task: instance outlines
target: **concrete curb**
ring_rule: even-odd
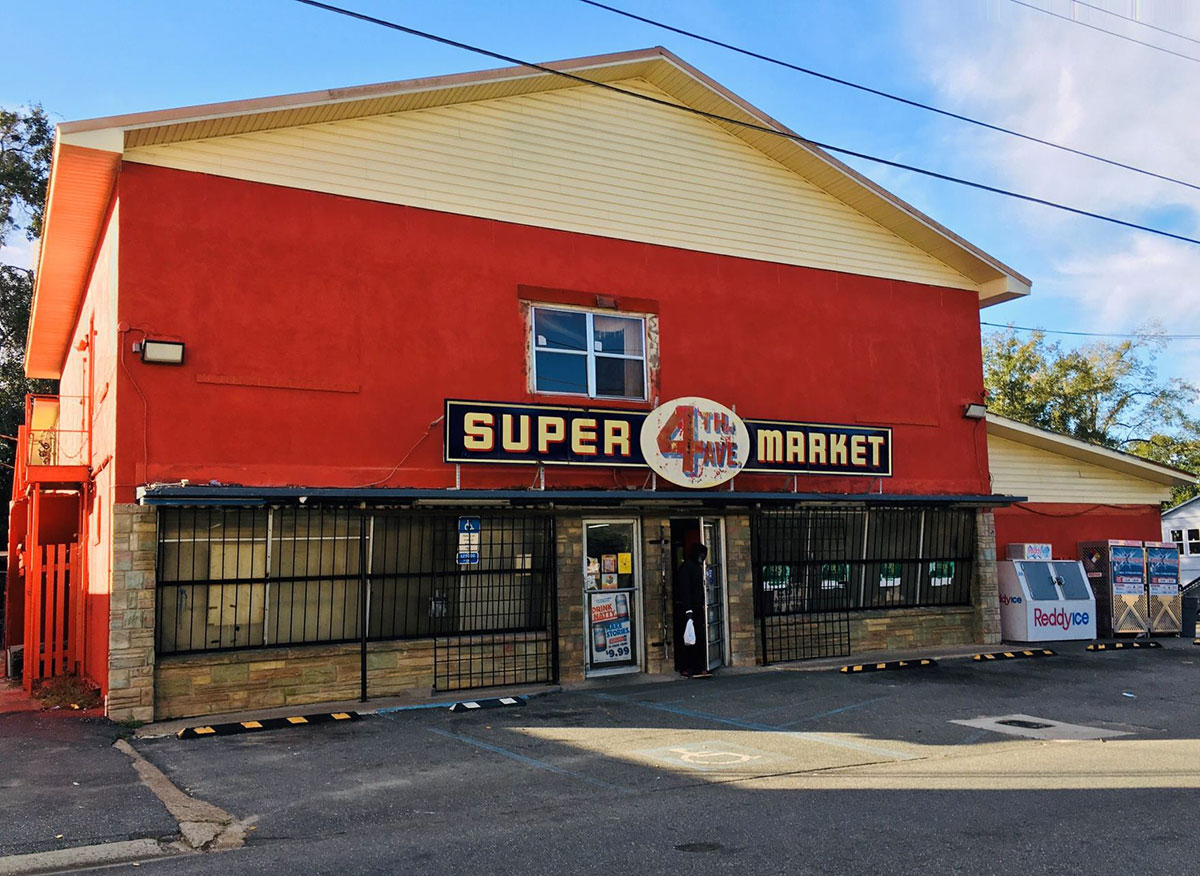
[[[127,863],[172,855],[189,854],[176,846],[149,838],[77,847],[44,852],[10,856],[0,858],[0,876],[22,876],[99,866]]]

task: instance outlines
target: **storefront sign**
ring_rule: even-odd
[[[663,455],[674,466],[694,474],[673,482],[695,487],[715,485],[733,476],[731,462],[741,462],[740,471],[762,473],[844,475],[887,477],[892,475],[891,429],[877,427],[740,419],[728,408],[702,399],[683,398],[667,403],[652,412],[607,408],[585,408],[446,400],[444,460],[449,463],[492,463],[637,467],[650,466],[644,447],[646,435],[657,450],[661,441],[674,456]],[[677,416],[677,409],[699,401],[700,427],[693,418],[690,453],[687,438]],[[665,427],[671,426],[671,434],[663,437]]]
[[[589,593],[589,612],[592,664],[627,662],[632,660],[631,616],[629,609],[629,593],[620,592],[616,593]]]
[[[694,488],[712,487],[726,482],[744,468],[750,447],[749,434],[744,423],[732,410],[710,400],[696,397],[684,397],[667,402],[649,413],[642,424],[640,442],[643,457],[649,467],[672,484]]]

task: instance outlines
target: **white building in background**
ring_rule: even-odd
[[[1200,578],[1200,496],[1197,496],[1163,513],[1162,518],[1163,541],[1175,542],[1180,553],[1181,586]]]

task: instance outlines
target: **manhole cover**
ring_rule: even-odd
[[[991,731],[996,733],[1042,740],[1092,740],[1131,735],[1126,731],[1068,723],[1026,714],[1010,714],[1000,716],[984,717],[968,720],[952,720],[950,723]]]
[[[714,842],[697,842],[676,845],[674,850],[685,852],[713,852],[722,850],[724,848],[722,844]]]

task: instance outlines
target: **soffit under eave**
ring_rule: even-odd
[[[56,143],[49,189],[25,354],[25,372],[28,377],[58,379],[61,374],[96,249],[122,157],[117,153],[66,144],[59,139]]]
[[[235,135],[272,129],[304,126],[355,118],[399,113],[444,106],[486,101],[583,86],[579,82],[554,74],[534,72],[475,82],[452,82],[442,86],[416,89],[358,99],[351,99],[237,114],[218,113],[211,116],[164,123],[151,121],[125,129],[125,149],[192,140]],[[568,70],[598,82],[607,82],[644,77],[652,65],[662,62],[661,56],[655,55]]]

